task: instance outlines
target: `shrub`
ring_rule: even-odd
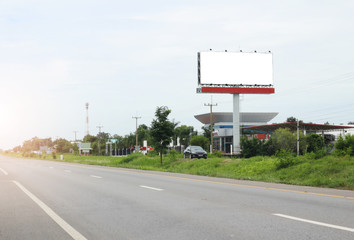
[[[168,156],[170,160],[171,162],[172,160],[172,162],[177,160],[177,158],[178,154],[176,150],[172,149],[169,151],[169,152]]]
[[[223,154],[219,151],[215,150],[217,151],[215,151],[211,154],[209,155],[212,157],[219,158],[223,157]]]
[[[324,145],[324,141],[323,137],[317,134],[313,133],[310,134],[306,136],[307,148],[307,152],[317,152],[322,149]]]
[[[149,151],[146,155],[149,157],[154,157],[159,155],[159,153],[155,150],[151,150],[153,151]]]
[[[341,135],[337,141],[336,140],[335,147],[335,151],[338,153],[336,154],[342,153],[340,154],[346,153],[344,154],[354,156],[354,150],[353,152],[354,146],[354,135],[346,135],[344,139],[343,138]]]
[[[52,155],[53,159],[56,159],[56,154],[53,150]]]
[[[293,153],[288,151],[283,150],[279,150],[276,154],[276,158],[277,158],[275,162],[275,166],[277,170],[284,168],[291,167],[289,166],[295,165],[296,161]]]

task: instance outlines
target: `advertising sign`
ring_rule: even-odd
[[[233,86],[242,87],[273,86],[273,76],[272,57],[272,53],[260,53],[252,52],[254,53],[234,52],[219,52],[210,51],[206,52],[198,52],[198,84],[202,86],[208,85],[221,86],[225,86],[229,85]]]

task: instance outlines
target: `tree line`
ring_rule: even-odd
[[[164,106],[156,108],[155,117],[150,126],[143,124],[139,125],[137,130],[138,140],[138,145],[143,147],[143,141],[146,140],[149,146],[154,147],[158,152],[165,151],[168,145],[172,142],[176,145],[178,140],[181,145],[187,146],[193,137],[198,135],[198,132],[191,126],[181,125],[177,122],[171,121],[167,118],[171,112],[171,110]],[[92,154],[97,155],[105,155],[106,143],[112,139],[116,139],[116,143],[112,145],[118,149],[135,147],[136,141],[136,133],[132,132],[124,136],[116,134],[112,134],[105,132],[101,132],[96,135],[86,135],[82,140],[82,142],[91,143]],[[78,148],[77,143],[61,138],[54,140],[51,138],[41,138],[35,137],[31,139],[24,141],[23,145],[16,146],[12,151],[19,152],[26,152],[39,151],[40,147],[43,146],[54,149],[59,153],[77,152]],[[203,143],[208,143],[210,137],[208,132],[204,132],[204,136]],[[199,142],[199,137],[197,139]]]

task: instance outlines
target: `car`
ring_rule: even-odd
[[[184,158],[198,158],[203,158],[207,159],[207,153],[202,147],[198,146],[189,146],[185,149],[184,154]]]

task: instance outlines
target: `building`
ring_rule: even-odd
[[[195,115],[195,118],[205,125],[205,127],[209,128],[211,121],[214,125],[213,140],[214,149],[227,153],[230,153],[233,139],[233,112],[216,112],[211,114],[209,113],[199,115]],[[278,113],[272,112],[240,112],[240,125],[243,127],[248,127],[252,126],[265,125],[273,119],[278,115]],[[264,138],[263,136],[259,138]]]

